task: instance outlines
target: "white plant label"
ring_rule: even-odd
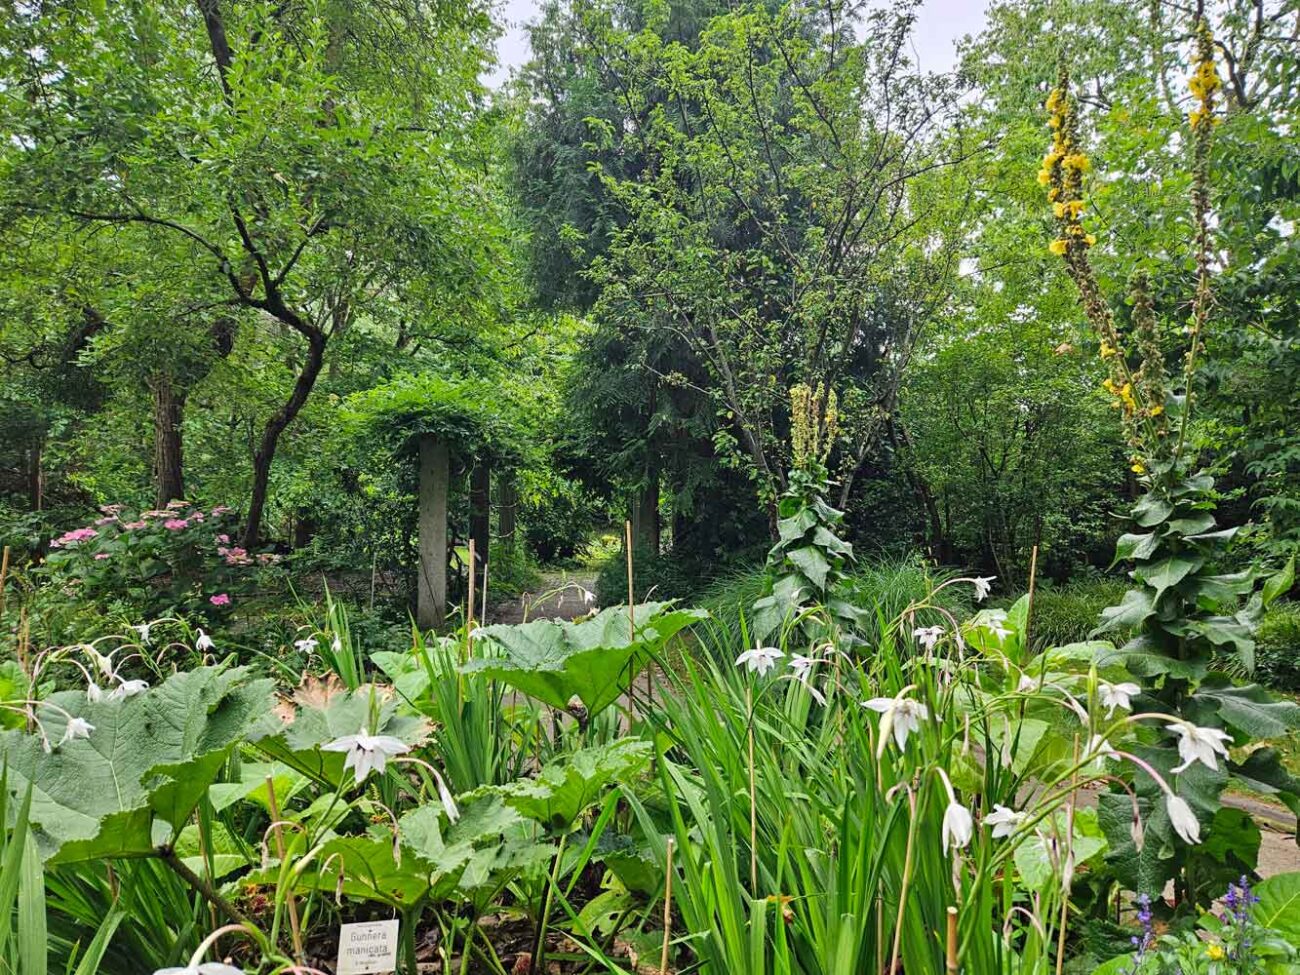
[[[373,973],[394,972],[397,966],[397,953],[399,933],[399,920],[392,920],[344,924],[340,926],[339,951],[336,970],[338,975],[369,975]]]

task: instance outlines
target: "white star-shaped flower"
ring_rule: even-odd
[[[971,580],[975,590],[975,598],[977,602],[982,601],[991,593],[991,585],[996,579],[995,575],[987,577],[975,577]]]
[[[1105,738],[1099,735],[1094,735],[1091,739],[1085,753],[1085,758],[1092,758],[1098,767],[1102,766],[1105,759],[1119,760],[1120,756]]]
[[[1117,708],[1127,711],[1132,711],[1131,698],[1141,693],[1141,687],[1135,683],[1125,682],[1113,685],[1101,680],[1098,685],[1098,695],[1102,704],[1107,710],[1107,717],[1111,717]]]
[[[305,653],[309,653],[315,650],[318,645],[318,641],[312,637],[309,637],[295,641],[294,646],[300,652]]]
[[[936,625],[929,627],[919,627],[914,630],[914,636],[927,653],[933,651],[935,646],[944,633],[944,627]]]
[[[992,827],[992,838],[1003,838],[1011,835],[1019,825],[1027,818],[1027,813],[1014,810],[999,804],[994,804],[994,811],[984,818],[984,823]]]
[[[905,749],[907,738],[913,732],[919,730],[921,721],[929,718],[928,708],[922,703],[901,696],[876,698],[863,702],[863,706],[881,713],[881,738],[878,752],[883,752],[884,744],[891,733],[900,751]]]
[[[201,629],[198,629],[195,645],[197,651],[204,652],[215,649],[215,643],[212,638]]]
[[[763,675],[774,669],[777,665],[777,661],[786,655],[776,647],[757,646],[743,652],[735,661],[736,666],[745,666],[752,672]]]
[[[372,771],[383,772],[389,757],[406,753],[410,750],[409,746],[398,738],[384,735],[371,735],[364,727],[355,735],[345,736],[321,746],[322,751],[346,752],[344,767],[354,769],[356,784],[361,784]]]
[[[86,688],[87,700],[92,703],[97,703],[105,699],[106,693],[98,684],[92,681]]]
[[[75,716],[68,719],[61,741],[60,745],[74,739],[87,739],[96,728],[82,717]]]
[[[1036,692],[1039,686],[1039,681],[1027,673],[1022,673],[1017,684],[1017,692],[1023,694],[1030,694]]]
[[[142,624],[132,625],[129,628],[137,632],[141,643],[146,646],[150,645],[151,624],[147,622]]]
[[[184,967],[172,967],[155,970],[154,975],[245,975],[243,970],[223,963],[213,962],[194,964]]]
[[[1177,773],[1184,771],[1198,760],[1212,770],[1217,770],[1216,753],[1228,758],[1226,743],[1232,742],[1232,736],[1219,729],[1197,726],[1189,722],[1179,721],[1167,725],[1168,729],[1179,734],[1178,750],[1183,763],[1170,771]]]
[[[147,690],[150,687],[147,681],[136,679],[123,681],[107,695],[110,700],[121,700],[135,696]]]

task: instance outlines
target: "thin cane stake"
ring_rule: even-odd
[[[1032,547],[1030,571],[1028,584],[1025,629],[1023,643],[1024,652],[1028,655],[1031,645],[1031,633],[1033,602],[1035,593],[1036,571],[1038,552],[1038,545],[1036,544]]]
[[[959,972],[957,946],[958,912],[956,906],[948,906],[947,911],[946,973],[955,973]]]
[[[472,657],[472,652],[474,621],[475,588],[476,564],[475,540],[471,538],[468,544],[468,561],[469,565],[467,610],[466,623],[466,638],[467,656]]]
[[[671,914],[673,869],[674,837],[667,840],[666,849],[666,870],[665,893],[663,916],[663,923],[664,927],[659,975],[667,975],[668,970],[669,952],[671,933]]]
[[[286,853],[280,814],[272,776],[268,775],[266,779],[268,806],[274,824],[273,829],[278,855],[283,865]],[[286,893],[286,904],[289,916],[291,933],[296,962],[300,965],[304,963],[305,956],[303,948],[299,919],[296,906],[296,900],[291,888]]]
[[[625,540],[627,567],[628,601],[630,635],[634,638],[635,631],[634,616],[633,554],[633,545],[632,526],[629,519],[625,524]]]
[[[0,557],[0,617],[3,617],[5,602],[5,586],[7,578],[10,556],[10,547],[6,545],[3,549],[3,553]]]

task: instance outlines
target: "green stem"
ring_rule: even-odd
[[[192,888],[205,898],[232,922],[254,928],[249,918],[227,901],[210,883],[186,866],[170,847],[161,847],[157,852],[161,860]]]
[[[415,907],[403,912],[401,924],[402,934],[403,952],[405,956],[407,975],[419,975],[417,956],[416,927],[418,911]]]
[[[558,882],[558,878],[567,839],[566,835],[561,837],[553,862],[549,876],[541,914],[539,919],[537,933],[530,968],[531,975],[535,975],[543,970],[543,958],[545,947],[545,939],[554,890]]]

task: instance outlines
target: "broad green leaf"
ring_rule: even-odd
[[[1205,560],[1201,558],[1190,558],[1182,556],[1176,556],[1138,567],[1133,573],[1134,577],[1155,589],[1157,599],[1167,589],[1179,583],[1190,574],[1200,569]]]
[[[1055,868],[1046,841],[1036,833],[1031,833],[1020,841],[1012,855],[1024,887],[1034,891],[1041,891],[1053,882],[1059,883],[1059,867]],[[1076,866],[1083,864],[1107,850],[1108,844],[1097,823],[1096,810],[1081,808],[1075,811],[1075,824],[1071,846]],[[1037,828],[1048,837],[1059,836],[1060,856],[1064,856],[1067,817],[1064,811],[1058,811]]]
[[[345,753],[321,751],[320,746],[344,737],[356,734],[363,726],[371,733],[395,737],[414,747],[426,739],[431,728],[423,718],[397,714],[397,701],[390,689],[376,685],[363,685],[354,691],[337,694],[321,703],[302,704],[291,722],[273,736],[267,737],[258,744],[261,750],[284,765],[320,782],[336,785],[343,779]]]
[[[1141,527],[1150,528],[1160,524],[1168,518],[1174,509],[1174,504],[1149,494],[1133,506],[1132,516],[1136,524]]]
[[[1154,612],[1151,594],[1143,589],[1129,589],[1124,595],[1118,606],[1108,607],[1102,611],[1102,625],[1094,632],[1103,633],[1113,630],[1139,626]]]
[[[785,552],[786,556],[799,570],[819,591],[824,589],[831,566],[819,548],[810,545]]]
[[[81,691],[53,695],[51,702],[87,720],[95,728],[88,738],[71,740],[45,753],[38,736],[15,731],[0,736],[0,754],[9,767],[10,782],[21,789],[29,782],[33,787],[31,819],[43,858],[58,862],[147,854],[158,844],[153,828],[156,820],[164,840],[178,833],[236,745],[268,734],[277,723],[271,715],[271,680],[251,680],[248,670],[206,667],[173,676],[157,687],[125,700],[89,702]],[[55,742],[62,736],[64,720],[52,711],[43,720],[48,733]]]
[[[1279,597],[1286,594],[1293,587],[1295,580],[1295,569],[1296,559],[1293,555],[1281,570],[1267,578],[1262,589],[1262,600],[1265,608]]]
[[[1253,891],[1259,900],[1254,909],[1253,917],[1256,922],[1277,932],[1293,945],[1300,945],[1300,872],[1289,872],[1267,878],[1254,887]]]
[[[1243,686],[1202,686],[1192,698],[1191,706],[1209,702],[1222,720],[1237,735],[1237,745],[1246,744],[1248,739],[1280,738],[1291,734],[1300,727],[1300,706],[1293,701],[1275,696],[1257,683]]]
[[[1122,534],[1116,543],[1115,562],[1127,560],[1146,560],[1157,550],[1157,538],[1154,533],[1146,534]]]
[[[465,663],[463,672],[486,674],[558,709],[567,708],[574,697],[579,698],[592,716],[615,702],[656,651],[681,630],[706,617],[704,611],[672,608],[670,603],[651,602],[634,607],[635,639],[631,638],[627,607],[609,607],[591,619],[578,622],[540,620],[518,625],[497,625],[483,628],[479,645],[484,655]]]
[[[556,832],[566,832],[571,829],[583,812],[599,801],[607,789],[627,779],[646,762],[652,750],[650,743],[636,739],[622,739],[609,744],[585,748],[548,763],[535,778],[519,780],[496,788],[505,803],[516,811]]]

